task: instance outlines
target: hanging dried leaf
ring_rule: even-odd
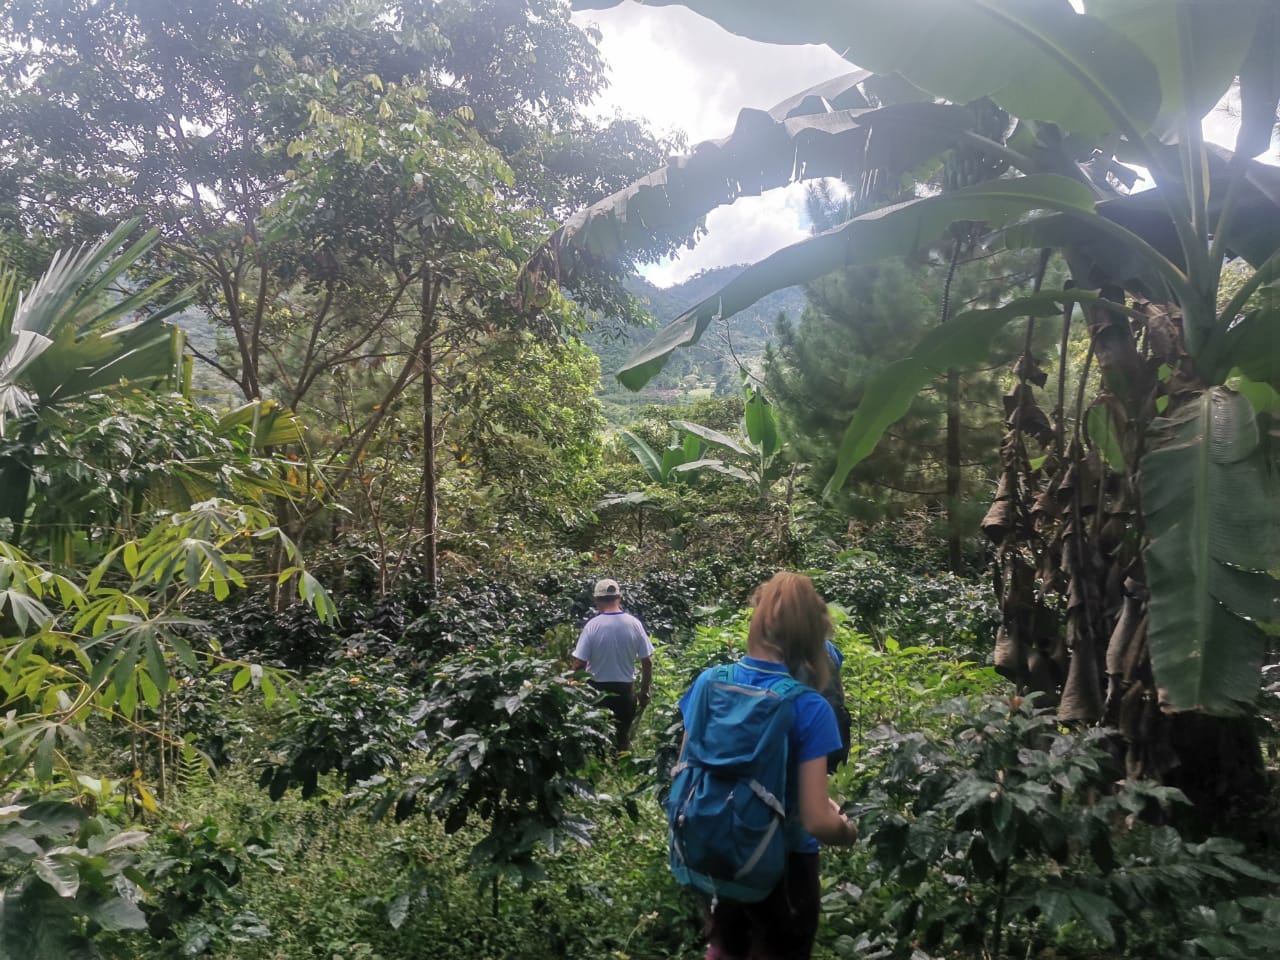
[[[993,544],[999,545],[1003,543],[1007,535],[1016,524],[1015,508],[1009,492],[1017,480],[1007,471],[1001,475],[994,500],[980,524],[983,532]]]
[[[1068,641],[1072,653],[1069,671],[1058,712],[1059,719],[1065,722],[1094,723],[1101,719],[1103,712],[1103,704],[1097,658],[1092,641],[1081,627],[1076,616],[1069,615],[1068,628]]]

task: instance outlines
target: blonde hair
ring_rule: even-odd
[[[752,599],[754,609],[748,630],[748,654],[766,652],[784,662],[792,676],[818,689],[825,686],[829,678],[830,660],[825,648],[825,641],[831,636],[832,626],[826,604],[807,576],[781,570],[757,589]]]

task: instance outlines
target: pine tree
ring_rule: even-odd
[[[911,346],[940,321],[944,285],[949,264],[938,259],[898,260],[833,273],[806,286],[808,304],[797,322],[783,315],[777,319],[777,345],[765,354],[766,387],[777,406],[796,460],[811,464],[810,483],[819,488],[832,473],[843,432],[861,400],[868,378],[892,359],[909,354]],[[946,515],[946,371],[940,371],[936,386],[917,396],[908,414],[894,425],[874,454],[856,468],[840,495],[839,505],[853,517],[870,520],[920,507]],[[988,369],[961,375],[960,488],[955,520],[962,533],[976,528],[978,494],[992,482],[998,463],[994,452],[1004,429],[1001,375],[1022,347],[1013,335]],[[1001,302],[1033,278],[1036,262],[1025,255],[980,255],[961,258],[951,287],[951,316],[972,306]],[[810,211],[817,229],[844,214],[820,188],[811,194]]]

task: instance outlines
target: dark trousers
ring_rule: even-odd
[[[750,904],[718,901],[711,912],[708,923],[710,946],[707,960],[808,960],[811,955],[819,921],[820,899],[819,854],[815,853],[789,853],[785,877],[764,901]]]
[[[633,684],[629,682],[606,682],[590,681],[590,685],[603,693],[602,706],[613,714],[615,722],[615,736],[617,751],[622,752],[629,748],[631,726],[635,718],[636,706]]]

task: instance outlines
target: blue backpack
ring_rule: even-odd
[[[789,735],[793,719],[792,700],[807,688],[788,676],[770,688],[733,682],[731,666],[711,668],[694,687],[685,718],[687,741],[678,763],[673,768],[673,785],[666,804],[670,841],[670,867],[678,882],[720,899],[755,903],[765,898],[783,877],[789,845],[798,816],[788,830],[787,817],[796,810],[796,799],[788,795]]]

